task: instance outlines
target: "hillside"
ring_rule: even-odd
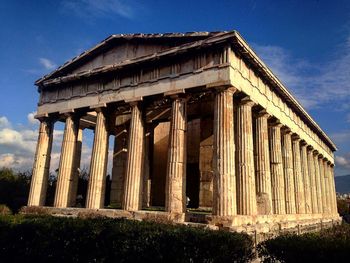
[[[350,193],[350,175],[346,175],[344,176],[339,176],[335,177],[336,191],[339,193]]]

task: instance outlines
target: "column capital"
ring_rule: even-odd
[[[59,113],[61,117],[62,115],[66,120],[69,116],[70,117],[75,120],[81,119],[80,118],[84,115],[80,112],[77,112],[73,109],[71,109],[69,110],[60,111]]]
[[[259,117],[268,118],[272,116],[264,109],[262,110],[260,110],[257,114],[256,116]]]
[[[307,148],[307,150],[313,153],[314,149],[314,147],[310,145],[308,145]]]
[[[301,142],[301,146],[309,147],[308,146],[308,145],[306,141],[302,139],[301,138],[300,144]]]
[[[319,154],[318,150],[314,149],[313,150],[313,155],[317,156]]]
[[[34,116],[34,118],[41,122],[43,122],[47,124],[54,124],[57,120],[57,118],[52,116],[47,113],[43,113],[45,114],[38,114]]]
[[[283,126],[281,130],[283,134],[291,134],[292,132],[290,128],[286,126]]]
[[[90,106],[90,110],[91,109],[97,112],[100,112],[107,107],[106,103],[101,103],[99,104],[98,104]]]
[[[191,95],[184,93],[177,93],[175,94],[163,95],[168,97],[172,100],[184,100],[188,101],[191,96]]]
[[[319,154],[318,157],[319,159],[323,159],[323,155],[321,154]]]
[[[237,92],[237,88],[233,87],[234,86],[223,85],[221,86],[215,86],[209,87],[213,90],[214,90],[215,93],[226,91],[231,92],[233,94]]]
[[[283,124],[278,120],[274,120],[276,121],[271,122],[268,124],[270,127],[274,127],[281,128],[283,127]]]
[[[292,133],[292,140],[298,142],[302,141],[301,140],[300,136],[294,133],[293,135]]]
[[[185,94],[185,90],[184,89],[180,89],[178,90],[174,90],[166,92],[163,94],[164,96],[172,98],[174,97],[176,98],[180,96]]]
[[[254,101],[253,102],[249,96],[246,96],[240,100],[238,104],[241,105],[246,105],[252,107],[256,104]]]

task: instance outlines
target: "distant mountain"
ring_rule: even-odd
[[[350,175],[347,175],[343,176],[339,176],[335,177],[336,192],[344,194],[345,193],[350,193]]]

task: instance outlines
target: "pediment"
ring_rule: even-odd
[[[118,64],[124,61],[141,57],[169,49],[174,47],[204,39],[223,32],[196,32],[194,33],[189,33],[179,34],[175,33],[167,34],[141,34],[113,35],[108,38],[89,50],[84,52],[78,56],[67,62],[49,74],[36,81],[37,86],[44,81],[63,76],[80,73],[81,72],[96,69],[108,65]]]

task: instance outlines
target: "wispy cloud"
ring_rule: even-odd
[[[335,156],[335,161],[337,166],[338,165],[344,168],[350,169],[350,158],[349,154],[344,155],[346,156]]]
[[[6,128],[10,127],[10,123],[6,117],[4,116],[0,116],[0,129]]]
[[[51,70],[57,67],[57,65],[53,62],[50,60],[46,58],[39,58],[39,61],[42,66],[45,66],[43,67],[47,70]]]
[[[345,143],[350,142],[350,130],[347,130],[343,131],[339,131],[330,135],[331,139],[337,144],[339,145],[343,145]]]
[[[104,17],[108,16],[117,15],[130,19],[134,17],[135,13],[136,3],[135,1],[115,0],[64,0],[62,3],[63,10],[67,12],[72,12],[77,15],[81,17]]]
[[[278,46],[264,46],[256,44],[253,46],[257,53],[276,75],[281,80],[306,108],[315,108],[337,101],[339,107],[348,108],[350,97],[350,36],[339,50],[332,60],[325,64],[313,65],[308,60],[301,58],[294,58],[288,50]]]

